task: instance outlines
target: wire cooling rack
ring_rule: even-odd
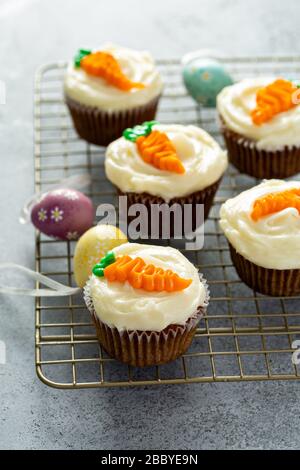
[[[140,369],[126,366],[108,357],[97,342],[94,328],[81,296],[60,299],[40,298],[36,299],[36,366],[38,375],[42,381],[51,386],[61,388],[77,388],[232,381],[300,379],[299,371],[292,361],[293,341],[300,337],[300,298],[271,298],[255,293],[240,281],[231,263],[227,243],[218,226],[219,205],[229,197],[256,184],[257,180],[240,174],[230,168],[224,178],[205,226],[205,246],[200,252],[181,250],[203,273],[210,285],[211,299],[207,315],[201,322],[190,349],[183,357],[167,365]],[[78,138],[73,129],[62,95],[62,83],[66,63],[46,65],[37,72],[35,87],[35,181],[36,191],[46,190],[63,178],[71,175],[89,172],[92,176],[92,182],[87,194],[92,198],[95,205],[105,202],[116,203],[116,193],[105,177],[103,169],[104,149],[90,145]],[[215,111],[198,107],[187,94],[181,83],[181,69],[179,60],[157,62],[166,83],[164,96],[161,101],[158,118],[161,122],[168,123],[196,124],[204,128],[223,144],[219,134]],[[68,285],[74,285],[72,259],[75,243],[52,240],[36,233],[36,270]],[[263,74],[296,78],[300,71],[300,57],[287,58],[262,57],[250,58],[222,59],[235,79]],[[169,244],[180,249],[180,242],[170,240]]]

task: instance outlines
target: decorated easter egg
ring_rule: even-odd
[[[124,233],[116,227],[111,225],[102,225],[100,224],[88,230],[79,240],[76,245],[74,255],[73,265],[75,280],[79,287],[84,287],[84,286],[92,273],[93,266],[99,262],[104,257],[107,252],[120,245],[128,241]]]
[[[76,240],[93,225],[94,214],[94,210],[92,202],[89,198],[79,191],[65,188],[61,188],[47,192],[40,199],[33,207],[31,211],[31,220],[34,226],[43,233],[51,237],[63,240]]]
[[[206,57],[200,51],[186,55],[182,61],[184,66],[183,71],[183,80],[189,94],[200,104],[206,107],[216,107],[216,97],[224,87],[233,84],[233,80],[222,64],[214,58]]]

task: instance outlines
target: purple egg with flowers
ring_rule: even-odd
[[[41,232],[51,237],[63,240],[76,240],[93,225],[94,214],[94,210],[92,202],[87,196],[77,190],[65,188],[61,188],[47,192],[42,197],[33,207],[31,213],[31,220],[34,226]]]

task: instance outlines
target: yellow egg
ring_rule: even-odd
[[[85,232],[76,244],[73,263],[74,263],[74,274],[76,283],[80,287],[84,287],[84,286],[92,273],[92,268],[107,252],[120,245],[128,241],[125,235],[121,230],[114,226],[108,225],[98,225]]]

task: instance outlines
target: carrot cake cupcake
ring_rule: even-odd
[[[294,83],[280,78],[264,77],[259,77],[244,80],[223,89],[217,98],[217,107],[221,120],[222,129],[228,152],[230,162],[242,172],[257,178],[285,178],[300,172],[300,121],[299,90]]]
[[[222,205],[220,213],[220,224],[229,243],[232,261],[241,279],[253,289],[264,294],[275,296],[288,296],[300,294],[300,181],[294,181],[286,182],[282,180],[267,180],[227,201]]]
[[[120,193],[127,196],[129,205],[137,203],[142,203],[150,209],[152,204],[161,204],[166,203],[170,206],[176,203],[181,205],[192,204],[195,208],[197,204],[204,204],[204,218],[207,218],[214,197],[222,177],[227,167],[227,154],[211,136],[202,129],[192,125],[162,124],[155,122],[147,122],[142,125],[124,131],[123,136],[109,145],[106,152],[105,167],[107,178],[118,188]]]
[[[93,269],[93,273],[85,288],[85,301],[92,315],[97,331],[99,342],[112,357],[134,366],[145,366],[162,364],[175,359],[187,350],[195,333],[198,322],[205,312],[208,304],[208,292],[206,283],[192,264],[175,248],[127,243],[112,249]]]
[[[147,120],[154,119],[158,103],[163,87],[162,80],[152,58],[148,52],[142,51],[137,51],[110,44],[106,44],[95,51],[80,49],[75,57],[73,62],[69,64],[65,77],[64,86],[65,100],[71,114],[75,128],[80,137],[96,145],[106,145],[120,136],[125,128]]]

